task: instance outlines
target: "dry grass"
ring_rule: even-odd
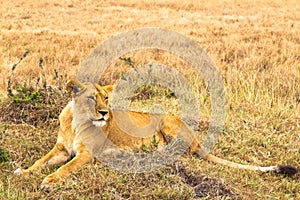
[[[219,69],[225,83],[227,102],[227,110],[226,129],[214,151],[216,155],[234,161],[261,165],[282,164],[290,164],[300,168],[300,14],[300,9],[298,1],[238,1],[232,0],[222,1],[177,1],[165,0],[158,3],[151,1],[128,1],[120,3],[116,1],[25,1],[1,1],[0,56],[0,102],[4,103],[9,101],[5,95],[8,77],[12,67],[28,48],[30,52],[14,71],[13,82],[25,82],[29,85],[35,83],[37,77],[46,75],[47,83],[56,85],[54,68],[58,73],[62,83],[69,78],[75,77],[81,63],[92,49],[112,35],[128,30],[144,27],[160,27],[176,31],[194,39],[209,53]],[[41,177],[34,177],[29,181],[12,176],[12,171],[21,164],[27,166],[52,147],[55,141],[57,124],[53,124],[43,129],[23,124],[2,123],[0,131],[1,147],[10,154],[8,162],[0,163],[1,170],[0,181],[0,197],[14,199],[30,198],[35,199],[63,198],[80,199],[98,198],[117,199],[121,197],[135,199],[139,198],[188,199],[192,198],[192,188],[177,175],[169,174],[164,171],[137,177],[119,174],[98,164],[94,167],[85,167],[70,178],[63,188],[48,193],[38,190]],[[220,178],[228,187],[243,199],[300,199],[300,176],[289,177],[277,176],[232,169],[188,157],[185,161],[193,173],[202,174]],[[193,74],[188,64],[173,56],[156,51],[129,54],[138,65],[147,62],[161,62],[174,66],[184,74]],[[106,79],[117,79],[126,66],[118,61]],[[205,91],[198,90],[204,115],[209,114],[209,104],[205,99]],[[197,77],[190,75],[190,80],[195,86],[199,86]],[[40,57],[44,60],[45,71],[39,67]],[[149,181],[143,182],[144,186],[139,182],[145,179]]]

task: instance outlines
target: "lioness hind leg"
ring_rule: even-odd
[[[66,177],[70,175],[73,172],[79,169],[85,164],[93,160],[93,157],[84,146],[83,144],[79,144],[77,147],[77,153],[75,157],[70,161],[64,165],[59,168],[58,170],[51,174],[46,177],[43,181],[41,185],[41,188],[43,188],[47,189],[52,188],[56,185],[58,185],[62,183]]]
[[[185,140],[190,145],[189,148],[189,153],[194,154],[200,151],[201,150],[201,146],[198,139],[197,138],[194,134],[194,132],[190,129],[186,123],[182,122],[179,118],[172,116],[167,116],[167,117],[162,125],[161,129],[161,133],[166,141],[166,143],[170,143],[171,140],[169,138],[174,139],[172,138],[177,138],[179,137]]]
[[[32,166],[27,169],[18,168],[18,169],[14,171],[14,174],[19,175],[28,175],[33,172],[35,172],[39,173],[43,167],[54,165],[59,165],[67,161],[71,156],[62,143],[57,143],[52,150],[43,157],[35,162]]]

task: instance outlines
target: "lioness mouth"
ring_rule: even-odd
[[[98,127],[102,127],[106,125],[106,122],[104,118],[102,118],[95,121],[92,121],[93,125]]]

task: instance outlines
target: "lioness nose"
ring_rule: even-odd
[[[99,113],[103,116],[107,114],[108,112],[108,110],[98,110]]]

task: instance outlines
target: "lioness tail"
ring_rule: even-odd
[[[293,175],[297,173],[298,173],[298,171],[295,167],[287,165],[288,166],[273,166],[263,167],[250,165],[246,165],[240,164],[223,159],[220,158],[211,154],[207,154],[205,157],[206,160],[214,162],[214,163],[223,164],[223,165],[235,168],[252,170],[254,171],[269,172],[271,171],[276,173],[279,174]]]

